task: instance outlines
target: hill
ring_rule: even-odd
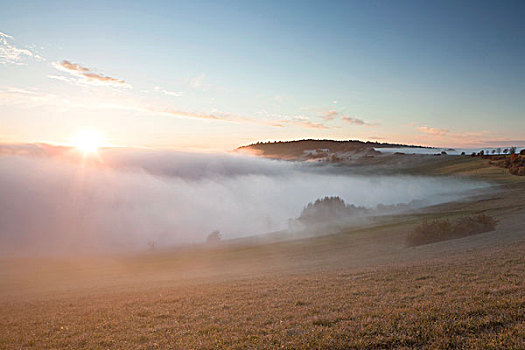
[[[373,148],[431,148],[423,146],[385,143],[371,142],[369,141],[365,142],[357,140],[328,140],[304,139],[306,140],[266,142],[259,142],[237,148],[237,151],[255,153],[261,156],[271,158],[293,160],[303,160],[325,158],[335,158],[346,155],[372,156],[381,154]]]

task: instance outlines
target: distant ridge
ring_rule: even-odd
[[[262,156],[289,159],[294,159],[303,157],[308,152],[344,153],[350,152],[377,153],[373,148],[425,148],[432,149],[432,147],[413,145],[372,142],[369,141],[365,142],[357,140],[341,140],[319,139],[303,139],[305,140],[287,141],[259,142],[244,146],[238,147],[237,151],[255,152]]]

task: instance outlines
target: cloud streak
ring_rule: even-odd
[[[169,107],[163,108],[149,105],[142,108],[148,111],[155,113],[160,113],[197,119],[204,119],[218,121],[225,121],[239,123],[247,123],[260,125],[277,127],[294,126],[311,129],[329,129],[324,124],[312,122],[303,118],[294,118],[290,119],[286,118],[274,119],[269,120],[265,119],[261,119],[243,116],[231,113],[223,112],[202,113],[185,111],[180,110]]]
[[[292,126],[310,129],[329,129],[325,124],[313,122],[304,116],[289,116],[277,114],[272,114],[270,118],[259,118],[239,115],[234,113],[222,112],[218,111],[206,112],[185,111],[168,104],[160,105],[162,104],[135,98],[128,94],[102,94],[98,96],[90,96],[90,100],[78,99],[79,98],[66,99],[56,95],[35,91],[13,88],[8,88],[4,89],[0,89],[0,104],[9,105],[24,105],[29,107],[45,105],[60,106],[68,108],[106,109],[116,109],[167,115],[168,116],[181,117],[199,120],[205,120],[221,122],[246,123],[270,127],[285,127]],[[72,78],[67,77],[50,75],[48,78],[67,81],[73,83]]]
[[[340,117],[342,121],[346,123],[351,125],[362,126],[375,126],[361,119],[355,117],[351,117],[347,115],[341,113],[335,110],[330,110],[321,114],[320,117],[323,121],[327,121],[326,122],[335,120]]]
[[[45,59],[27,48],[18,48],[13,44],[14,38],[7,34],[0,32],[0,64],[7,64],[24,65],[26,59],[31,58],[40,61]]]
[[[428,135],[435,136],[443,136],[449,134],[449,130],[445,129],[436,128],[425,126],[418,126],[420,127],[416,127],[419,131]]]
[[[179,97],[183,95],[184,93],[185,92],[174,91],[170,91],[162,88],[158,86],[157,85],[154,89],[154,90],[162,93],[165,95],[176,97]]]
[[[324,121],[329,121],[333,120],[338,116],[338,112],[334,110],[330,110],[323,114],[321,117]]]
[[[368,125],[366,122],[358,118],[353,117],[343,116],[342,119],[345,122],[352,125],[360,125],[358,126]]]
[[[189,83],[192,88],[205,91],[209,89],[210,85],[205,83],[204,81],[206,77],[206,74],[202,73],[200,75],[189,80]]]
[[[64,60],[60,62],[53,62],[53,65],[56,69],[70,74],[78,79],[68,81],[81,85],[109,86],[118,87],[124,87],[128,88],[132,87],[123,80],[115,78],[91,71],[89,68],[71,62],[67,60]],[[50,78],[66,81],[65,77],[61,78],[58,76],[50,76]]]

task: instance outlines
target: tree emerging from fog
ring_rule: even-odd
[[[304,224],[321,224],[336,221],[349,219],[361,216],[383,215],[390,213],[394,213],[408,210],[413,207],[411,203],[401,203],[390,205],[379,204],[373,208],[368,208],[351,204],[347,204],[338,196],[327,196],[310,203],[302,210],[301,214],[296,220]]]
[[[212,243],[219,242],[222,238],[222,236],[219,230],[214,230],[214,231],[210,233],[207,237],[206,242],[208,243]]]
[[[353,205],[347,205],[339,196],[328,197],[328,196],[311,203],[309,203],[303,210],[298,220],[304,223],[312,223],[325,222],[343,219],[346,217],[364,214],[368,211],[366,208]]]

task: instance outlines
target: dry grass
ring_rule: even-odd
[[[162,348],[352,348],[473,348],[516,349],[524,347],[525,323],[525,277],[523,248],[522,244],[513,248],[489,250],[474,254],[420,264],[360,272],[335,271],[323,273],[295,274],[174,286],[169,288],[152,286],[147,289],[114,292],[108,291],[79,296],[74,294],[25,302],[5,302],[1,304],[0,347],[7,349],[33,348],[88,349],[120,348],[139,349]]]
[[[492,217],[485,214],[478,214],[480,215],[472,216],[462,217],[453,221],[446,219],[430,221],[424,222],[416,227],[411,233],[407,235],[407,246],[416,246],[421,245],[459,238],[471,235],[492,231],[496,228],[497,221]]]

